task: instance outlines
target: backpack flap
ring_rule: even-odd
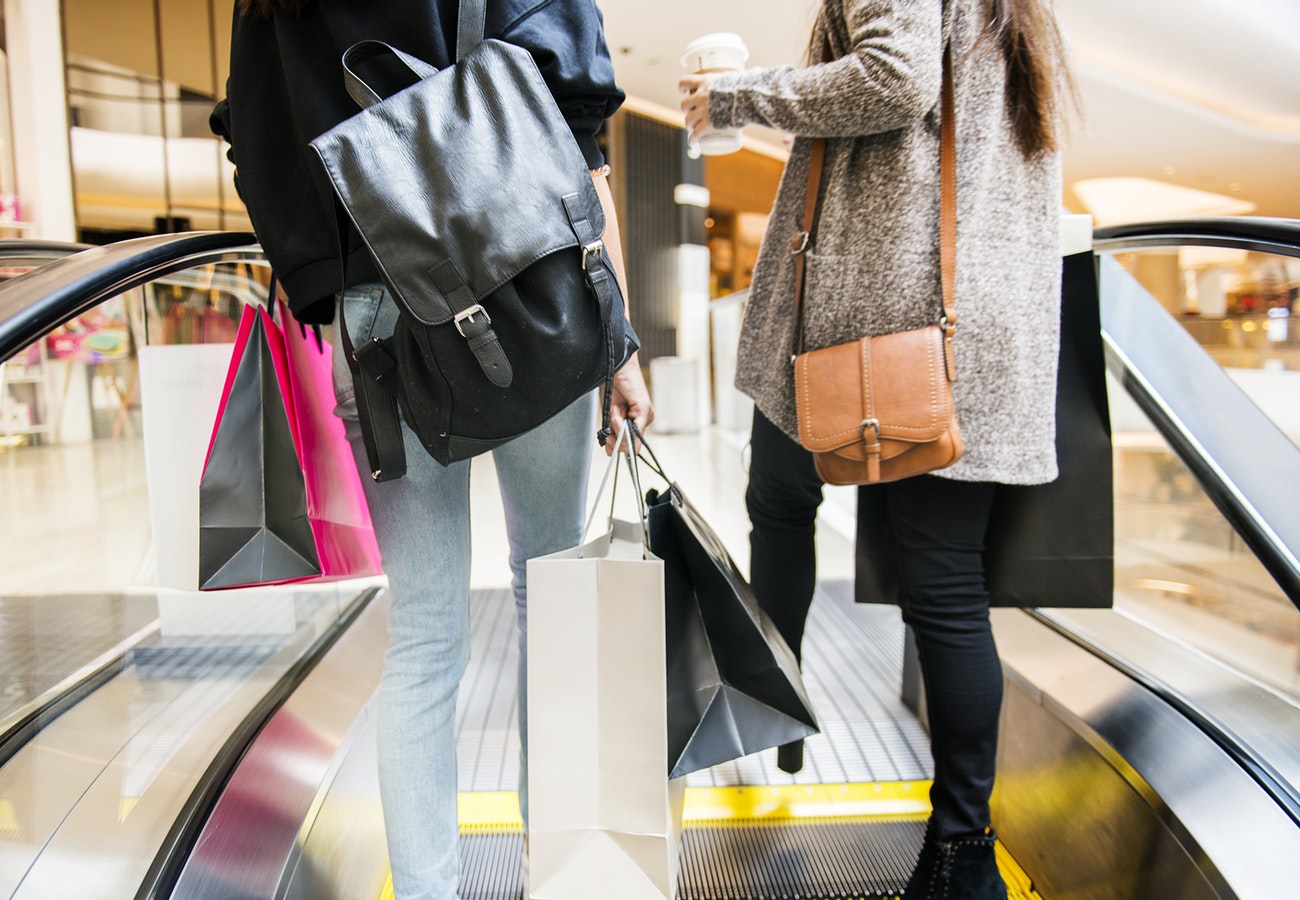
[[[382,276],[400,306],[425,326],[446,324],[545,255],[582,246],[573,217],[581,218],[595,235],[603,234],[604,218],[585,160],[529,52],[500,40],[484,40],[461,60],[379,100],[313,140],[311,145],[338,198],[368,246]],[[363,42],[347,52],[362,51],[370,60],[385,51],[403,59],[407,56],[376,42]]]

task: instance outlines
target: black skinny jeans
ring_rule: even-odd
[[[926,837],[939,842],[982,833],[990,825],[989,802],[995,772],[998,725],[1002,696],[1002,671],[990,626],[982,556],[994,485],[923,476],[874,488],[882,507],[871,514],[886,516],[892,524],[903,596],[902,618],[914,631],[925,688],[935,774],[931,795],[933,811]],[[823,489],[810,454],[755,410],[746,503],[751,523],[751,579],[756,598],[798,657],[816,579],[814,528]]]

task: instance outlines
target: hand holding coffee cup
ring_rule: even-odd
[[[705,154],[716,155],[734,152],[741,148],[741,129],[716,129],[708,117],[708,97],[710,88],[717,73],[742,70],[748,58],[748,49],[740,36],[730,33],[715,33],[699,38],[688,45],[682,58],[682,64],[694,74],[683,77],[679,82],[679,88],[684,95],[681,105],[684,113],[692,147]]]
[[[683,95],[681,106],[684,116],[684,123],[689,136],[689,142],[693,150],[698,150],[701,139],[717,132],[709,118],[708,107],[709,92],[716,74],[685,75],[679,81],[679,88]]]

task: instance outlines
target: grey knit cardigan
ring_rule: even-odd
[[[957,146],[956,409],[965,445],[964,457],[940,474],[957,480],[1033,484],[1055,479],[1055,384],[1058,353],[1060,278],[1060,163],[1053,153],[1025,159],[1011,134],[1004,90],[1004,65],[996,40],[980,39],[986,19],[984,0],[826,0],[819,23],[827,23],[833,62],[802,68],[783,66],[720,75],[710,88],[709,117],[718,128],[756,122],[796,135],[756,265],[741,335],[736,384],[774,424],[793,437],[797,435],[791,348],[795,267],[789,240],[801,230],[812,137],[828,138],[818,223],[806,262],[804,350],[932,324],[940,313],[939,222],[939,126],[943,49],[950,38],[953,46]]]

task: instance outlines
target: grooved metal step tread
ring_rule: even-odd
[[[864,784],[687,788],[677,900],[880,900],[897,897],[919,851],[929,807],[926,781]],[[522,827],[513,793],[497,792],[460,795],[461,863],[460,900],[524,900]],[[997,848],[999,867],[1008,886],[1009,900],[1042,900],[1025,873],[1000,843]],[[391,881],[381,900],[392,900]]]

